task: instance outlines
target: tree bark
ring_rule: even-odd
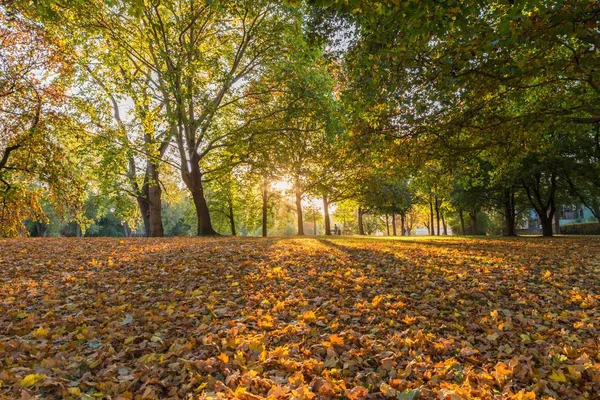
[[[440,214],[438,198],[436,195],[435,200],[435,209],[436,213],[437,229],[437,236],[440,236],[441,231],[440,230]]]
[[[401,236],[406,236],[405,221],[405,214],[401,214]]]
[[[263,176],[262,193],[262,237],[267,237],[268,209],[268,183],[267,176],[265,175]]]
[[[131,229],[130,229],[128,224],[125,220],[125,222],[123,222],[123,229],[124,237],[131,237]]]
[[[430,216],[430,220],[429,233],[431,236],[435,235],[434,228],[434,219],[433,208],[433,204],[431,196],[430,196],[429,200]]]
[[[552,237],[553,235],[552,217],[545,217],[544,219],[540,218],[540,219],[542,226],[542,232],[544,237]]]
[[[444,214],[442,213],[441,212],[441,217],[443,229],[443,235],[447,236],[448,235],[447,226],[445,222]]]
[[[144,232],[145,236],[150,237],[150,208],[149,203],[147,199],[147,195],[143,194],[136,198],[137,203],[141,214],[144,227]]]
[[[324,194],[323,197],[324,218],[325,235],[329,236],[331,235],[331,231],[329,210],[329,206],[328,199],[326,194]]]
[[[365,235],[363,220],[363,210],[360,206],[358,209],[358,231],[359,235]]]
[[[550,188],[547,200],[542,198],[541,180],[542,180],[541,174],[536,175],[535,184],[529,185],[524,181],[522,182],[529,200],[537,214],[542,226],[542,233],[544,237],[553,237],[553,218],[556,211],[555,200],[555,193],[557,186],[557,178],[556,173],[552,172],[550,180]]]
[[[230,224],[231,234],[232,236],[236,236],[236,228],[234,214],[233,206],[233,202],[230,200],[228,200],[228,216]]]
[[[390,236],[390,231],[389,220],[389,216],[386,212],[385,216],[386,222],[386,228],[387,236]]]
[[[556,212],[554,214],[554,233],[556,234],[560,234],[560,227],[559,214],[560,213]],[[556,206],[556,209],[560,208],[558,207],[560,206]]]
[[[194,159],[191,164],[190,171],[189,173],[184,173],[183,178],[184,182],[190,191],[192,196],[196,212],[198,226],[197,231],[197,236],[214,236],[218,235],[212,226],[209,210],[204,194],[202,182],[202,174],[198,165],[198,160]]]
[[[192,196],[196,211],[197,221],[198,225],[197,234],[199,236],[216,236],[217,234],[212,227],[209,210],[208,207],[201,184],[200,183],[200,188],[194,188],[192,192]]]
[[[515,222],[516,224],[515,195],[513,188],[505,188],[503,192],[504,192],[504,204],[505,226],[505,232],[506,236],[517,236],[516,233]]]
[[[147,187],[146,193],[148,204],[148,228],[147,235],[151,237],[164,237],[164,230],[162,220],[162,204],[161,200],[162,192],[159,181],[159,175],[157,166],[150,163],[148,163],[147,172],[147,176],[151,179],[146,181],[145,187]]]
[[[471,235],[476,235],[478,234],[477,221],[477,210],[475,209],[471,209],[471,211],[469,211],[469,215],[471,219]]]
[[[466,235],[465,226],[464,217],[463,208],[459,209],[459,214],[461,226],[461,231],[462,235]]]
[[[299,187],[298,183],[296,183],[295,193],[296,199],[295,204],[296,202],[297,222],[297,235],[304,235],[303,217],[302,208],[302,192]]]
[[[396,217],[395,213],[392,213],[392,232],[393,236],[397,236],[396,223]]]

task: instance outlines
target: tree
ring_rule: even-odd
[[[281,41],[281,37],[297,32],[297,25],[288,21],[295,19],[287,8],[265,1],[206,2],[190,0],[181,5],[174,2],[164,2],[152,4],[120,3],[111,7],[97,1],[94,8],[86,6],[91,12],[90,17],[113,47],[117,47],[128,53],[131,59],[151,70],[151,78],[148,83],[160,95],[170,132],[177,146],[182,179],[192,196],[198,218],[198,235],[214,235],[203,185],[207,175],[243,161],[244,154],[231,153],[235,157],[210,157],[235,145],[244,144],[249,138],[243,135],[250,122],[236,124],[231,118],[232,111],[253,94],[246,90],[285,50],[292,42]]]
[[[14,236],[25,233],[22,223],[26,218],[42,222],[47,220],[39,200],[44,196],[56,204],[54,211],[63,216],[78,208],[81,198],[82,180],[85,168],[77,168],[77,149],[81,142],[75,133],[78,128],[60,109],[71,74],[70,63],[60,41],[38,25],[31,22],[22,16],[0,8],[0,203],[0,236]]]

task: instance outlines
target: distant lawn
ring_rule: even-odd
[[[120,239],[50,239],[0,240],[0,398],[154,398],[219,397],[246,399],[377,398],[420,399],[499,398],[592,398],[600,392],[599,310],[600,288],[600,237],[516,238],[409,237],[405,238],[311,237],[262,239],[218,238]]]

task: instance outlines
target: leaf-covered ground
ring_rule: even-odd
[[[310,399],[314,398],[483,399],[595,398],[600,391],[599,329],[600,325],[600,238],[512,239],[414,239],[406,240],[332,239],[169,239],[33,239],[0,241],[0,398],[169,398]]]

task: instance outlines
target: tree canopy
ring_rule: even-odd
[[[0,7],[0,236],[56,233],[81,235],[114,217],[122,235],[261,235],[311,232],[331,234],[332,217],[345,233],[390,232],[407,235],[420,226],[430,233],[515,234],[520,230],[540,232],[549,237],[558,231],[559,219],[600,221],[600,27],[600,6],[593,0],[561,1],[346,1],[328,0],[275,2],[267,0],[212,1],[194,0],[128,1],[13,0]],[[351,222],[342,210],[356,209]],[[308,209],[312,217],[306,222],[302,209]]]

